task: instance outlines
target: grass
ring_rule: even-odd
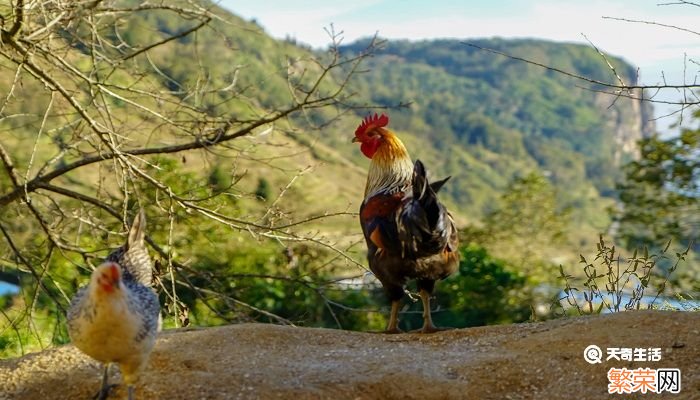
[[[560,264],[560,277],[564,282],[563,296],[559,298],[555,307],[561,307],[566,314],[566,307],[573,310],[580,315],[631,310],[638,310],[643,307],[645,295],[650,296],[650,290],[653,296],[645,308],[670,308],[667,301],[658,306],[657,301],[663,300],[662,295],[666,294],[669,279],[690,251],[691,244],[681,253],[676,253],[674,259],[668,255],[671,241],[657,253],[650,253],[646,246],[641,252],[636,249],[631,257],[626,257],[619,253],[614,245],[609,244],[601,235],[597,244],[597,252],[592,261],[581,255],[579,263],[582,267],[583,277],[580,288],[576,285],[577,278],[565,272]],[[683,295],[676,294],[683,309],[698,309],[691,300]],[[665,268],[660,265],[662,260],[671,262],[670,266]]]

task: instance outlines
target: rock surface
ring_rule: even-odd
[[[533,323],[452,330],[430,335],[410,334],[391,335],[258,324],[247,324],[201,329],[166,330],[160,335],[149,364],[136,389],[136,399],[506,399],[599,399],[603,398],[700,399],[700,313],[680,312],[640,311]],[[0,362],[0,399],[89,399],[99,388],[100,370],[98,364],[69,345]],[[680,368],[682,376],[681,394],[607,395],[607,370],[611,368]],[[663,358],[656,362],[605,360],[606,347],[661,348]],[[591,365],[584,361],[583,350],[593,343],[603,349],[603,363]],[[111,398],[126,399],[126,389],[120,385]],[[114,369],[110,380],[120,383],[121,377]]]

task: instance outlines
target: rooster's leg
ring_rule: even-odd
[[[424,323],[422,328],[419,332],[426,333],[433,333],[439,331],[440,329],[436,327],[433,323],[431,315],[430,302],[430,293],[424,289],[420,289],[419,294],[421,298],[423,305],[423,315]]]
[[[398,315],[400,304],[400,300],[393,300],[391,310],[390,319],[385,333],[399,333],[403,332],[398,328]]]

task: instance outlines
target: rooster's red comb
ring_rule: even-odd
[[[358,137],[365,135],[369,131],[373,130],[373,129],[386,126],[389,122],[389,117],[382,113],[379,117],[376,113],[373,115],[367,115],[362,122],[355,131],[355,135]]]

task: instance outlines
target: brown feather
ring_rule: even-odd
[[[446,277],[455,272],[459,262],[457,231],[451,216],[437,199],[437,192],[447,179],[430,184],[427,179],[425,169],[419,160],[414,165],[404,145],[394,133],[382,126],[377,126],[374,119],[365,122],[358,128],[363,138],[380,144],[371,152],[371,160],[365,190],[365,198],[360,209],[360,220],[368,249],[367,255],[370,269],[382,284],[394,307],[404,294],[404,286],[408,279],[416,279],[420,292],[426,295],[432,293],[435,281]],[[435,330],[428,310],[424,328],[425,333]],[[396,317],[393,312],[389,330],[396,331]],[[423,302],[429,305],[429,298]]]

